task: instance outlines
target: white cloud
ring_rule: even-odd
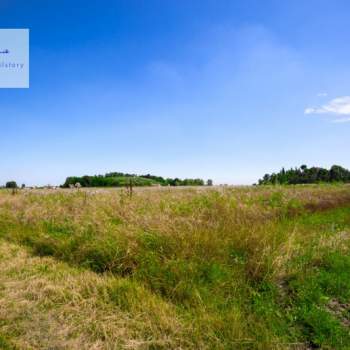
[[[322,106],[318,107],[310,107],[305,109],[304,113],[307,114],[323,114],[344,115],[350,115],[350,96],[342,96],[344,97],[339,97],[334,99],[330,101],[326,104]],[[341,118],[343,119],[339,119],[339,120],[346,119],[348,118]]]
[[[319,97],[327,97],[328,95],[328,93],[326,92],[321,92],[316,95]]]
[[[340,118],[333,121],[335,123],[345,123],[350,122],[350,117],[346,117],[344,118]]]
[[[304,112],[306,114],[314,114],[315,112],[315,108],[306,108]]]

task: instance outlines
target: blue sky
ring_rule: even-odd
[[[11,179],[28,184],[61,184],[66,176],[103,173],[110,171],[149,173],[165,176],[213,178],[216,183],[248,184],[256,182],[264,173],[302,164],[326,166],[337,164],[350,168],[350,65],[349,26],[350,2],[346,0],[229,0],[130,0],[120,1],[36,0],[30,1],[2,0],[0,4],[0,28],[30,28],[30,89],[0,89],[0,160],[0,184]]]

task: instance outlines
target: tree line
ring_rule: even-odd
[[[296,168],[292,168],[288,170],[282,168],[280,172],[276,173],[269,174],[265,174],[263,178],[259,180],[259,185],[284,184],[309,184],[326,183],[337,182],[350,183],[350,171],[338,165],[333,165],[329,170],[325,168],[317,167],[313,167],[309,168],[305,165],[300,166],[302,167]]]
[[[133,186],[152,186],[156,185],[165,186],[204,186],[205,184],[204,180],[198,178],[194,179],[165,178],[158,176],[148,174],[146,175],[140,175],[117,172],[112,172],[104,175],[97,175],[91,176],[87,175],[79,177],[73,176],[66,179],[62,187],[66,188],[74,186],[78,184],[82,187],[124,187],[132,185]],[[208,185],[212,185],[212,180],[208,180],[206,184]]]

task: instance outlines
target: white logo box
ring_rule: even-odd
[[[0,29],[0,88],[29,88],[29,29]]]

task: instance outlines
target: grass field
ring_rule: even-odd
[[[136,189],[132,196],[122,190],[90,190],[20,191],[14,195],[4,190],[0,192],[0,349],[314,349],[350,349],[350,185],[318,185],[314,186],[222,188]]]

